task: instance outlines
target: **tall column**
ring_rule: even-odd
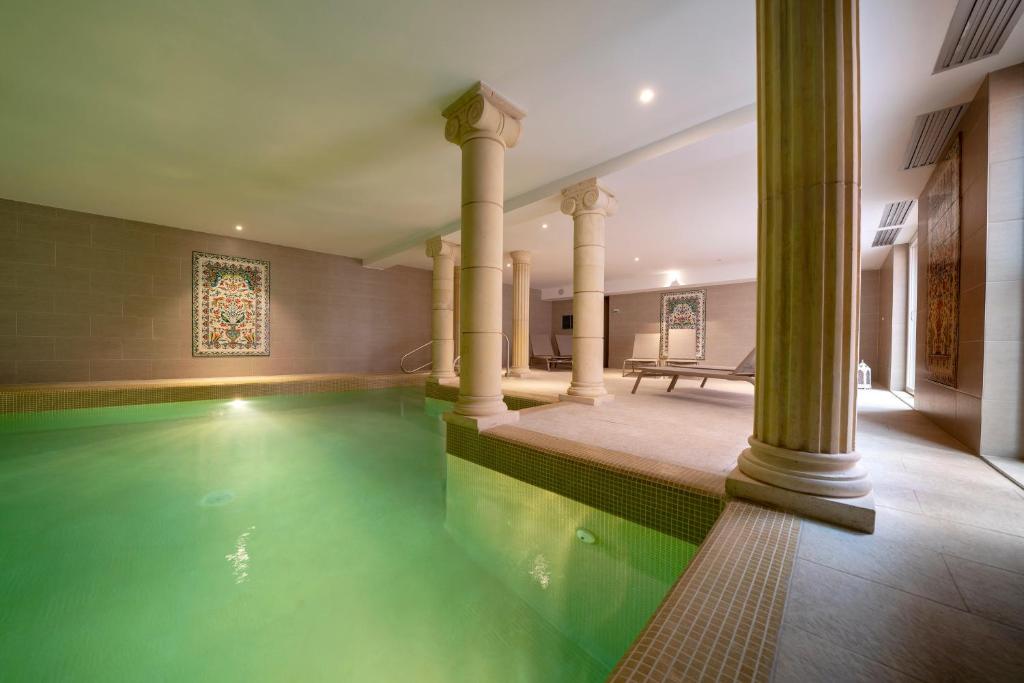
[[[780,501],[773,488],[821,497],[859,497],[870,493],[871,485],[854,449],[860,274],[860,170],[858,0],[757,0],[757,5],[759,185],[757,306],[757,347],[754,431],[739,459],[739,470],[750,479],[770,485],[751,497]],[[790,495],[786,504],[797,509],[816,504]],[[873,525],[873,509],[852,526]],[[730,489],[744,496],[736,481],[730,480]]]
[[[504,152],[517,143],[524,113],[483,83],[478,83],[442,112],[447,120],[445,135],[447,140],[460,146],[462,151],[462,199],[461,338],[460,393],[455,408],[455,414],[476,418],[502,415],[507,411],[501,391],[502,355],[503,208]],[[502,421],[496,417],[488,422]]]
[[[433,259],[432,296],[432,366],[429,381],[439,382],[444,379],[452,379],[456,377],[454,370],[455,347],[454,338],[454,282],[455,258],[458,247],[437,237],[426,242],[426,254]]]
[[[562,190],[561,212],[573,216],[574,228],[573,313],[573,351],[571,384],[566,394],[559,398],[594,404],[612,399],[604,387],[604,281],[605,259],[605,219],[614,213],[617,207],[616,198],[593,177]]]
[[[513,331],[511,343],[511,364],[510,375],[518,377],[526,377],[529,373],[529,341],[530,319],[530,272],[531,256],[529,251],[512,251],[511,255],[513,266]]]

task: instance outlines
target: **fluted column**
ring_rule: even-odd
[[[462,153],[462,198],[461,337],[460,390],[455,412],[460,415],[478,418],[499,415],[508,411],[501,392],[503,252],[503,189],[505,151],[517,143],[524,113],[483,83],[478,83],[442,112],[447,120],[445,135],[447,140],[460,146]]]
[[[426,254],[433,259],[432,296],[432,366],[429,381],[439,382],[444,379],[452,379],[456,377],[454,370],[455,347],[454,338],[454,278],[456,251],[458,247],[437,237],[426,242]]]
[[[530,318],[530,276],[531,256],[529,251],[512,251],[511,255],[513,266],[513,333],[511,341],[511,364],[510,375],[518,377],[526,377],[529,373],[529,340]]]
[[[757,353],[754,432],[739,459],[739,471],[756,481],[790,491],[826,497],[857,497],[870,493],[871,485],[854,449],[860,274],[860,164],[858,0],[757,0],[759,175]]]
[[[573,308],[573,349],[571,386],[561,398],[594,404],[613,398],[604,387],[604,288],[605,252],[605,219],[614,213],[617,206],[615,197],[593,177],[562,190],[561,212],[573,216],[574,230]]]

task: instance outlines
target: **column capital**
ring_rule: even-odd
[[[484,137],[498,140],[508,148],[514,147],[518,140],[521,129],[521,119],[525,117],[525,112],[497,93],[484,82],[479,81],[441,112],[446,119],[445,136],[448,141],[460,146],[470,139]]]
[[[520,250],[510,252],[511,258],[514,264],[531,264],[531,255],[530,251]]]
[[[561,208],[562,213],[575,217],[587,213],[600,213],[606,216],[612,216],[617,209],[617,201],[614,195],[605,187],[598,183],[596,176],[562,189],[561,193],[562,197]]]
[[[439,237],[435,237],[426,241],[425,246],[427,256],[433,258],[440,256],[448,256],[457,259],[459,255],[460,245],[447,241]]]

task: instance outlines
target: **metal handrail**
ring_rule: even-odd
[[[405,367],[405,362],[408,357],[425,348],[434,344],[433,339],[403,355],[400,361],[400,367],[403,372],[407,374],[414,374],[423,370],[431,366],[432,364],[432,359],[423,365],[422,365],[410,370]]]
[[[507,344],[506,349],[505,363],[505,367],[504,376],[509,376],[510,368],[510,363],[511,341],[506,333],[502,333],[502,336]]]
[[[426,363],[413,369],[407,369],[405,366],[406,359],[412,355],[425,348],[432,345],[435,341],[431,340],[403,355],[400,361],[400,367],[403,372],[407,374],[414,374],[432,366],[432,359]],[[507,334],[501,333],[505,343],[505,351],[504,376],[508,376],[510,368],[511,341]],[[461,354],[454,359],[453,366],[458,373],[461,358]]]

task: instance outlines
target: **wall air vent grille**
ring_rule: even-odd
[[[1024,0],[959,0],[955,9],[938,57],[933,73],[939,73],[998,53],[1011,33],[1024,8]]]
[[[918,116],[915,120],[911,137],[905,155],[903,168],[907,170],[934,164],[937,160],[946,143],[959,123],[969,104],[965,103]]]
[[[879,228],[898,226],[905,223],[914,204],[915,200],[911,199],[886,204],[881,220],[879,224]]]
[[[888,246],[894,244],[901,230],[898,226],[894,228],[881,229],[876,232],[871,246],[874,247]]]

